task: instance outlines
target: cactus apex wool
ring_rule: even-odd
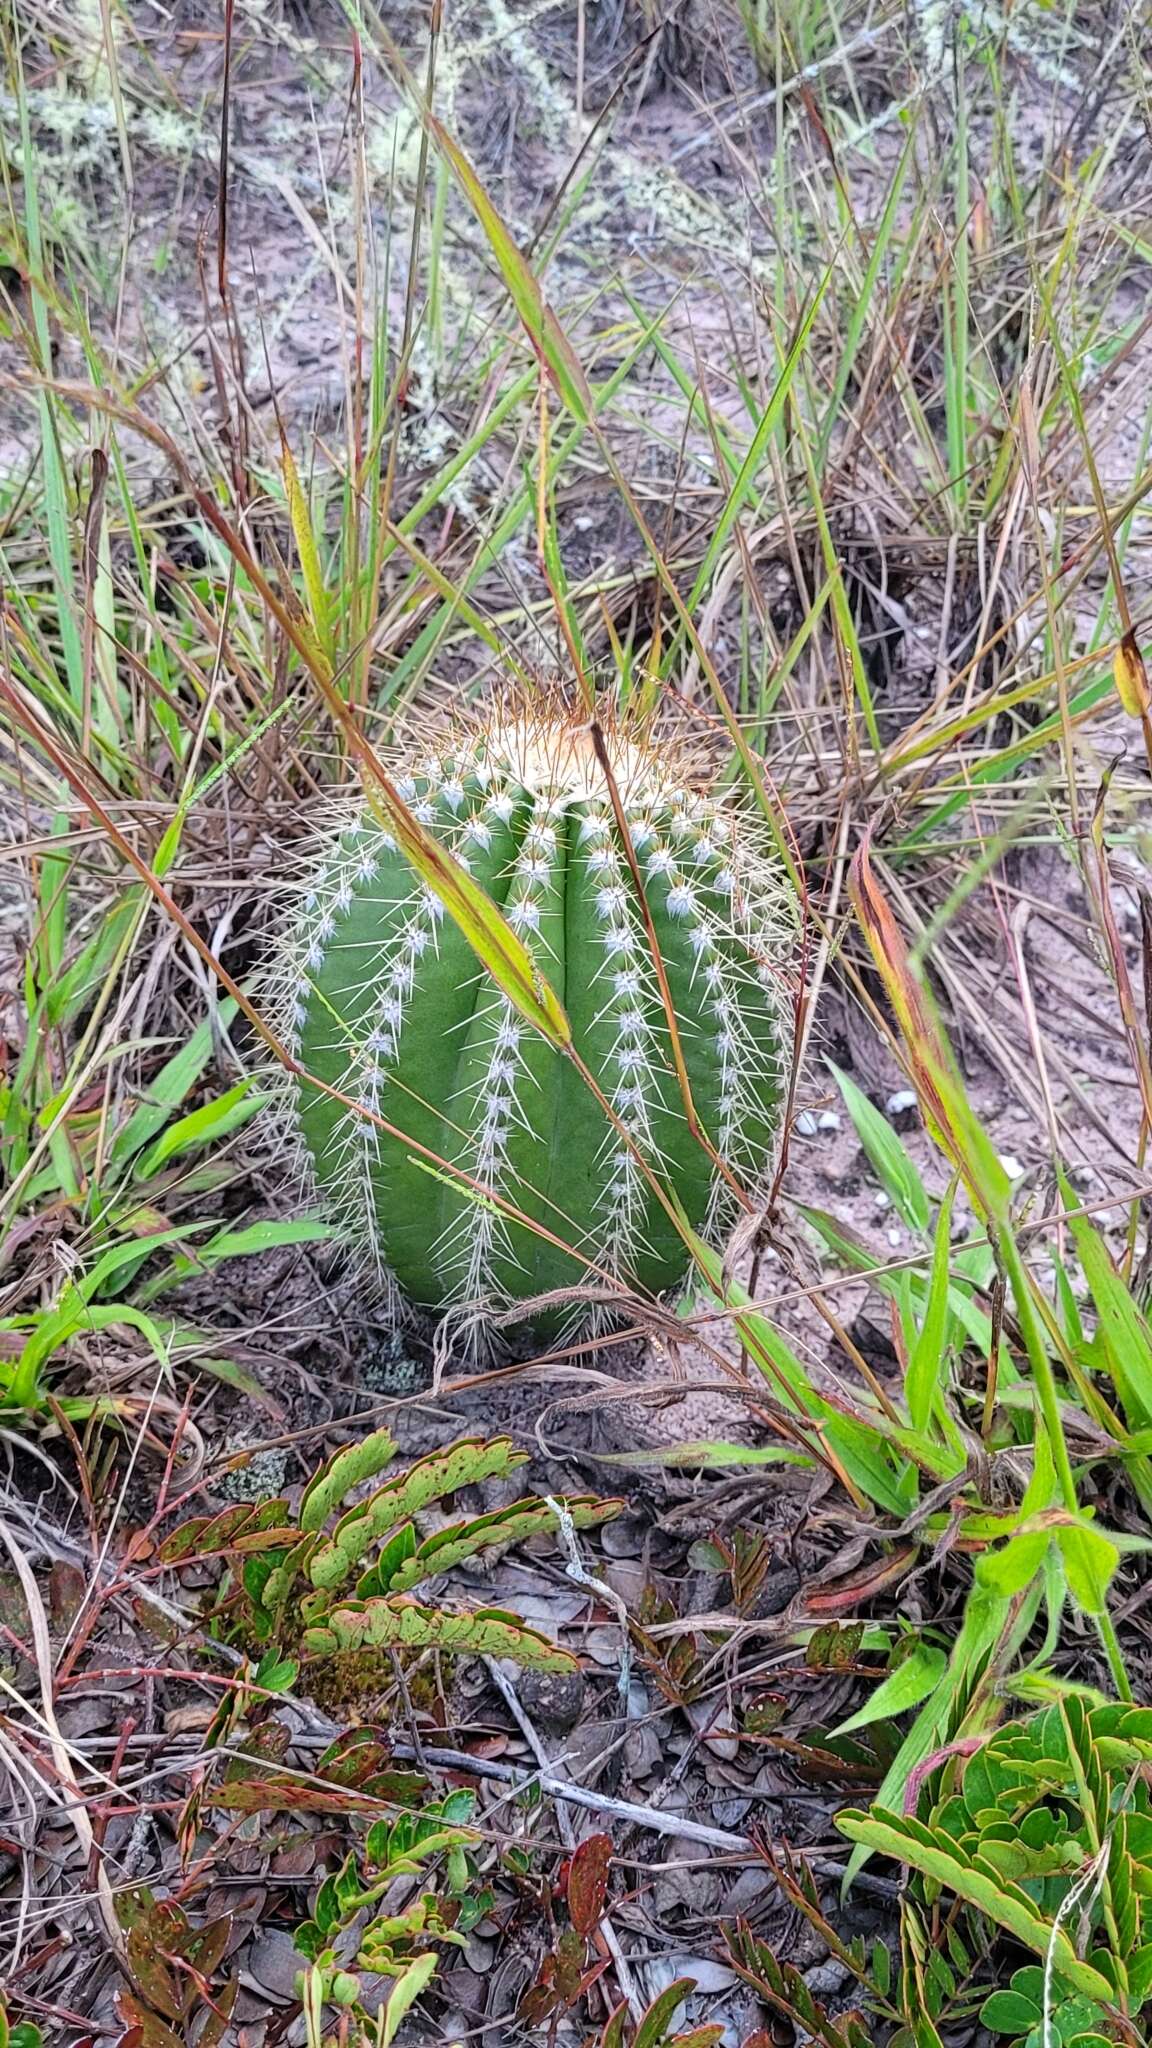
[[[577,1067],[521,1018],[366,799],[333,818],[281,938],[271,983],[280,1038],[306,1071],[361,1109],[295,1081],[289,1110],[315,1180],[346,1237],[416,1305],[502,1316],[535,1298],[607,1280],[652,1296],[680,1282],[690,1261],[680,1233],[650,1184],[657,1175],[694,1230],[715,1238],[732,1212],[731,1176],[754,1189],[773,1161],[791,1043],[796,907],[759,818],[692,786],[681,751],[616,720],[604,736],[628,843],[589,729],[546,694],[423,752],[397,779],[408,808],[499,906],[567,1011],[576,1052],[615,1114],[609,1120]],[[655,938],[702,1143],[690,1128],[647,918]],[[573,1329],[590,1318],[577,1307],[533,1316],[540,1329]],[[381,1129],[374,1115],[397,1127],[424,1152]]]

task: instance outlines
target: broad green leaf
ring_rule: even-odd
[[[148,1231],[125,1242],[110,1246],[87,1272],[83,1274],[60,1297],[58,1312],[68,1314],[74,1295],[80,1302],[88,1302],[100,1296],[116,1292],[126,1283],[121,1277],[127,1269],[137,1268],[142,1261],[167,1245],[187,1242],[211,1226],[207,1221],[200,1221]]]
[[[0,2012],[0,2048],[43,2048],[44,2037],[40,2028],[32,2022],[24,2021],[9,2029],[6,2017]]]
[[[268,1391],[252,1373],[232,1359],[210,1352],[207,1347],[220,1341],[220,1331],[210,1333],[189,1327],[183,1331],[177,1341],[195,1347],[195,1357],[181,1362],[186,1372],[196,1375],[206,1374],[268,1408],[275,1409],[277,1405]]]
[[[1052,1260],[1056,1284],[1056,1293],[1065,1337],[1070,1346],[1079,1346],[1085,1342],[1085,1334],[1079,1302],[1065,1262],[1054,1255]]]
[[[986,1553],[978,1560],[977,1575],[980,1584],[1002,1599],[1008,1600],[1029,1585],[1040,1570],[1052,1539],[1048,1530],[1021,1530],[1016,1533],[1000,1548]]]
[[[1055,1532],[1070,1590],[1077,1603],[1086,1614],[1098,1615],[1106,1612],[1108,1590],[1119,1562],[1119,1548],[1104,1532],[1085,1522],[1079,1524],[1058,1526]]]
[[[416,1957],[396,1980],[390,1993],[379,2026],[379,2048],[391,2048],[402,2022],[415,2002],[428,1987],[438,1966],[435,1952],[427,1952]]]
[[[81,1330],[107,1327],[118,1320],[155,1333],[154,1349],[168,1361],[172,1338],[162,1336],[159,1325],[136,1308],[124,1304],[100,1305],[94,1301],[125,1266],[133,1265],[157,1246],[188,1235],[186,1230],[169,1229],[150,1238],[110,1247],[87,1275],[65,1287],[54,1307],[36,1319],[35,1327],[24,1345],[16,1375],[11,1384],[14,1398],[28,1398],[15,1393],[16,1386],[27,1388],[37,1385],[41,1366]],[[0,1364],[0,1385],[3,1379],[3,1368]]]
[[[629,2016],[629,2010],[626,2003],[621,2003],[607,2022],[598,2048],[625,2048],[625,2026]]]
[[[336,1227],[319,1218],[269,1219],[221,1233],[201,1249],[204,1263],[213,1264],[227,1258],[247,1256],[282,1247],[329,1242],[337,1235]]]
[[[160,1070],[142,1091],[142,1099],[111,1145],[109,1155],[112,1165],[121,1167],[155,1136],[185,1099],[201,1076],[213,1056],[218,1036],[227,1031],[236,1013],[237,1005],[230,997],[219,1005],[216,1030],[211,1019],[204,1020],[193,1032],[184,1046]]]
[[[934,1415],[943,1412],[943,1390],[948,1312],[950,1238],[953,1192],[951,1188],[940,1208],[937,1219],[927,1302],[923,1320],[911,1353],[905,1378],[905,1394],[913,1427],[926,1432]]]
[[[1103,1241],[1087,1216],[1070,1212],[1068,1221],[1099,1320],[1099,1327],[1109,1371],[1123,1402],[1129,1424],[1137,1428],[1152,1423],[1152,1332],[1130,1289],[1126,1286]],[[1063,1177],[1061,1183],[1065,1203],[1074,1211],[1075,1198]]]
[[[672,1981],[653,2001],[638,2024],[632,2048],[665,2048],[668,2030],[678,2009],[696,1989],[695,1979],[688,1977]]]
[[[375,1562],[355,1580],[355,1598],[362,1600],[392,1590],[397,1573],[416,1552],[417,1538],[414,1523],[407,1522],[393,1529],[385,1541]],[[317,1595],[320,1617],[323,1615],[323,1595]]]
[[[876,1722],[893,1718],[919,1705],[939,1684],[947,1665],[947,1655],[942,1649],[920,1644],[880,1684],[865,1705],[830,1732],[838,1737]]]
[[[1008,1603],[993,1596],[977,1584],[967,1598],[961,1626],[949,1656],[947,1668],[902,1741],[876,1796],[881,1807],[903,1798],[910,1773],[931,1754],[970,1727],[969,1715],[979,1713],[980,1681],[1002,1635],[1010,1610]],[[868,1860],[869,1849],[859,1842],[849,1857],[842,1888],[847,1892],[854,1876]],[[1039,1595],[1035,1590],[1026,1600],[1021,1622],[1029,1626],[1038,1606]]]
[[[253,1684],[266,1691],[276,1693],[290,1690],[295,1683],[299,1673],[299,1665],[294,1659],[282,1657],[277,1649],[272,1648],[261,1658],[253,1677]]]
[[[860,1142],[879,1179],[908,1228],[919,1236],[926,1236],[931,1224],[931,1205],[918,1171],[896,1132],[853,1080],[833,1063],[829,1063]]]
[[[97,932],[45,993],[46,1015],[61,1026],[70,1023],[81,1009],[90,1003],[94,993],[111,968],[120,948],[125,942],[135,922],[147,907],[148,891],[142,889],[126,891],[102,917]]]
[[[1129,1991],[1134,2004],[1138,2006],[1152,1998],[1152,1942],[1142,1946],[1127,1960]]]
[[[868,1814],[849,1811],[836,1815],[836,1824],[851,1841],[907,1865],[944,1886],[1040,1956],[1052,1953],[1059,1972],[1073,1987],[1100,2001],[1110,2002],[1113,1993],[1107,1979],[1079,1957],[1067,1932],[1047,1919],[1026,1892],[1010,1881],[997,1879],[967,1858],[957,1844],[913,1819],[888,1812],[877,1803]]]
[[[826,1212],[801,1203],[798,1209],[832,1253],[852,1270],[866,1276],[878,1292],[898,1300],[901,1275],[877,1267],[877,1252],[846,1225]],[[964,1271],[965,1251],[960,1247],[953,1254],[953,1272],[948,1291],[948,1309],[979,1353],[986,1357],[990,1349],[992,1333],[990,1319],[972,1298],[964,1283],[970,1276]],[[1002,1383],[1015,1377],[1007,1345],[1002,1342],[1000,1349],[1000,1370]]]
[[[171,1377],[171,1353],[170,1338],[159,1324],[141,1310],[127,1303],[95,1304],[77,1301],[75,1317],[69,1318],[51,1317],[49,1329],[40,1331],[23,1351],[10,1380],[4,1398],[11,1405],[27,1408],[35,1408],[41,1400],[40,1372],[44,1364],[81,1330],[94,1333],[119,1327],[134,1328],[145,1337],[166,1379]],[[0,1366],[0,1386],[3,1386],[3,1370]]]
[[[888,1447],[879,1419],[875,1427],[839,1413],[813,1386],[802,1364],[776,1328],[751,1305],[750,1297],[739,1282],[725,1279],[721,1257],[693,1235],[690,1243],[697,1262],[709,1281],[719,1304],[737,1312],[731,1320],[740,1340],[765,1377],[775,1398],[791,1411],[820,1425],[810,1434],[830,1447],[861,1494],[902,1519],[914,1503],[916,1491],[915,1469],[909,1464],[900,1472],[897,1457]]]
[[[1046,1431],[1042,1429],[1036,1432],[1034,1441],[1033,1468],[1021,1502],[1020,1511],[1021,1523],[1033,1515],[1043,1513],[1054,1505],[1058,1496],[1058,1486],[1051,1448]]]
[[[209,1269],[228,1259],[254,1255],[271,1249],[332,1241],[338,1234],[337,1227],[318,1218],[264,1220],[235,1230],[224,1230],[190,1254],[178,1253],[160,1273],[150,1278],[135,1291],[137,1302],[146,1303],[169,1291],[183,1279]],[[192,1225],[181,1231],[180,1236],[187,1238],[202,1226]]]
[[[152,1177],[171,1159],[204,1144],[219,1141],[251,1120],[264,1104],[266,1097],[253,1091],[253,1083],[250,1076],[236,1084],[228,1091],[167,1126],[157,1140],[137,1162],[137,1173],[143,1180]]]

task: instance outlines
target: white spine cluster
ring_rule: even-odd
[[[603,953],[595,981],[607,991],[598,1019],[612,1024],[616,1045],[606,1083],[607,1097],[626,1136],[610,1125],[606,1131],[601,1156],[606,1175],[599,1205],[603,1249],[600,1264],[623,1279],[645,1245],[642,1227],[649,1187],[638,1153],[657,1169],[661,1163],[653,1139],[652,1114],[658,1079],[655,1062],[656,1024],[660,1014],[659,988],[647,946],[644,926],[630,887],[624,850],[618,843],[611,814],[605,809],[593,812],[582,822],[581,836],[590,843],[585,863],[596,884],[595,903]],[[647,840],[650,829],[644,817],[628,821],[633,851]]]

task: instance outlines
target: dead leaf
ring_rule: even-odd
[[[171,1735],[179,1735],[203,1732],[211,1726],[216,1710],[210,1702],[186,1704],[170,1710],[164,1714],[163,1723],[165,1732]]]

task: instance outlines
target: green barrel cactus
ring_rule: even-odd
[[[678,751],[616,729],[608,751],[668,985],[696,1117],[709,1146],[690,1131],[658,977],[630,861],[588,729],[548,708],[500,719],[465,740],[434,748],[398,782],[410,810],[501,907],[567,1010],[576,1048],[629,1136],[612,1126],[571,1061],[522,1020],[367,801],[333,820],[279,945],[272,1006],[281,1037],[309,1073],[380,1116],[446,1164],[442,1172],[363,1114],[299,1082],[290,1113],[315,1180],[344,1232],[415,1305],[491,1316],[559,1290],[614,1281],[653,1295],[681,1282],[690,1260],[636,1153],[664,1180],[695,1230],[714,1238],[732,1214],[731,1176],[753,1190],[774,1159],[791,1037],[795,907],[758,820],[691,786]],[[532,1316],[539,1329],[572,1327],[590,1317],[549,1309]],[[543,1236],[476,1191],[489,1190],[549,1234]]]

